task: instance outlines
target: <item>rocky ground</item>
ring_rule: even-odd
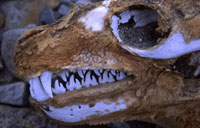
[[[29,87],[28,83],[22,81],[15,76],[15,70],[13,64],[13,55],[16,41],[19,36],[32,27],[40,25],[49,24],[54,22],[65,15],[70,11],[72,3],[76,5],[82,5],[99,1],[97,0],[0,0],[0,128],[14,128],[18,127],[31,128],[44,128],[48,127],[55,128],[59,127],[64,128],[92,128],[96,127],[103,128],[159,128],[159,126],[152,124],[141,122],[134,121],[121,123],[113,123],[105,125],[95,126],[62,126],[48,119],[41,114],[37,112],[33,109],[29,103],[28,99],[29,95]]]

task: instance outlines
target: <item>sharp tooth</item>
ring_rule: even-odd
[[[101,75],[99,78],[99,83],[102,84],[103,84],[103,80]]]
[[[59,81],[57,79],[55,82],[55,88],[56,89],[52,88],[53,93],[56,94],[61,94],[66,92],[66,90],[61,82],[59,86]]]
[[[116,74],[115,70],[111,70],[111,72],[113,75],[117,75]]]
[[[78,79],[74,80],[76,81],[76,86],[75,87],[77,90],[81,88],[82,88],[82,87]]]
[[[90,86],[90,80],[91,82],[90,77],[91,72],[89,71],[88,71],[85,77],[86,77],[85,80],[83,78],[82,81],[83,86],[88,87]]]
[[[40,77],[43,87],[46,93],[52,98],[53,96],[52,92],[51,87],[52,73],[48,72],[43,72],[41,76]]]
[[[60,75],[62,79],[66,82],[67,81],[66,77],[66,73],[64,72]]]
[[[75,87],[74,76],[75,75],[71,75],[70,78],[70,80],[68,84],[67,85],[67,89],[71,91],[73,91]]]
[[[96,69],[94,71],[99,77],[100,75],[100,74],[98,70]]]
[[[91,74],[91,71],[87,71],[89,72],[86,74],[86,85],[87,83],[89,87],[91,83],[91,76],[90,78]]]
[[[78,73],[81,78],[84,78],[82,70],[78,70]]]
[[[64,87],[62,83],[60,83],[60,89],[62,90],[61,93],[65,93],[66,92],[66,88]]]
[[[106,69],[103,74],[103,79],[104,83],[108,82],[108,73]]]
[[[42,86],[42,85],[38,77],[34,78],[33,78],[29,80],[30,86],[31,95],[33,98],[34,99],[38,101],[38,102],[48,100],[46,99],[50,98],[48,94],[47,96],[47,94]]]
[[[115,82],[113,75],[111,73],[107,74],[109,75],[108,82]]]
[[[92,86],[94,86],[98,85],[97,81],[95,77],[96,76],[92,76],[92,81],[91,82]]]
[[[123,80],[121,79],[125,78],[125,74],[122,72],[120,72],[118,73],[116,78],[118,79],[116,80]]]
[[[102,84],[106,83],[108,80],[107,73],[109,72],[105,71],[104,71],[103,75],[103,79],[100,75],[99,80],[99,82]]]
[[[86,87],[86,85],[84,79],[82,79],[81,82],[82,86],[85,87]]]

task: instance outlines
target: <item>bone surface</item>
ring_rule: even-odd
[[[137,53],[139,56],[144,57],[160,59],[166,59],[173,58],[189,53],[200,50],[200,40],[192,40],[191,42],[187,43],[185,41],[182,34],[178,32],[174,34],[164,43],[159,46],[155,46],[154,48],[148,50],[143,50],[127,46],[121,46],[125,49],[131,52]]]
[[[82,120],[86,120],[88,117],[93,116],[100,116],[114,112],[126,109],[127,107],[127,105],[123,103],[125,102],[124,99],[119,99],[115,102],[113,102],[108,100],[105,102],[111,102],[109,103],[105,103],[104,101],[100,101],[94,104],[94,106],[90,106],[89,104],[83,104],[68,106],[66,106],[62,108],[55,108],[51,106],[41,106],[42,110],[48,115],[52,118],[58,120],[65,122],[73,123],[74,122],[78,122]],[[47,108],[49,109],[46,109]]]

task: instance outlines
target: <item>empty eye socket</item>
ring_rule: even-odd
[[[158,59],[164,59],[175,58],[195,51],[199,51],[200,49],[200,44],[199,46],[200,39],[196,40],[191,40],[190,42],[186,42],[183,35],[178,28],[180,24],[176,23],[178,27],[174,27],[168,28],[168,32],[162,32],[163,28],[159,28],[160,31],[158,33],[158,27],[164,27],[163,23],[167,23],[169,27],[170,23],[166,21],[162,22],[162,26],[159,26],[158,22],[159,18],[159,17],[158,13],[154,10],[150,8],[142,6],[133,6],[119,14],[116,14],[112,16],[112,22],[111,26],[113,34],[114,34],[120,43],[119,45],[126,50],[130,52],[134,55],[136,54],[141,57],[151,58]],[[164,20],[163,17],[162,20]]]
[[[155,30],[158,28],[158,16],[157,12],[150,8],[149,8],[142,6],[134,6],[132,7],[131,7],[120,14],[117,15],[117,14],[112,17],[113,22],[112,23],[111,27],[113,28],[113,32],[116,37],[117,37],[119,41],[124,43],[130,46],[137,48],[147,48],[157,45],[157,40],[160,38],[164,38],[164,35],[163,35]]]

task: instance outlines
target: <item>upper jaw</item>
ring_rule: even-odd
[[[125,79],[129,76],[134,76],[129,73],[123,72],[123,71],[108,69],[94,69],[92,70],[78,69],[75,71],[67,71],[60,73],[43,72],[40,76],[29,79],[30,87],[30,91],[31,95],[36,101],[41,102],[45,101],[52,98],[57,95],[72,93],[76,93],[80,91],[86,91],[91,89],[92,88],[98,88],[100,92],[102,86],[114,85],[117,84],[124,79]]]
[[[73,91],[69,91],[65,93],[61,94],[54,95],[53,98],[49,98],[46,100],[41,102],[37,102],[32,96],[31,100],[32,98],[31,102],[36,103],[36,101],[38,105],[37,106],[45,105],[50,106],[48,105],[60,108],[61,107],[68,106],[76,104],[86,104],[95,103],[102,100],[107,99],[113,99],[115,102],[115,99],[121,97],[122,95],[120,94],[124,93],[129,90],[130,91],[133,87],[134,89],[134,81],[135,81],[133,76],[130,76],[122,80],[118,81],[114,83],[107,83],[103,85],[96,86],[92,86],[88,88],[84,88],[77,90]]]

